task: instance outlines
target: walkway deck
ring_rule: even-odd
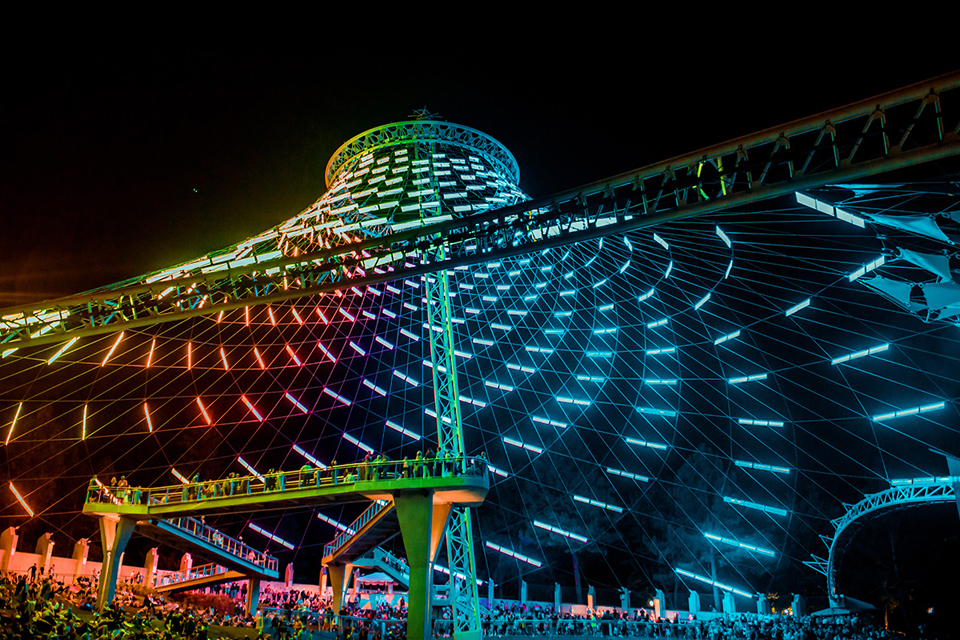
[[[468,506],[480,506],[489,488],[489,479],[484,458],[467,458],[467,471],[462,474],[456,471],[458,458],[450,458],[436,461],[421,461],[417,467],[409,466],[408,473],[418,473],[420,477],[405,477],[399,462],[341,465],[324,469],[312,468],[295,471],[152,488],[130,487],[123,489],[103,487],[92,481],[82,513],[94,516],[129,516],[142,520],[161,519],[229,513],[245,513],[380,500],[391,501],[396,494],[426,491],[433,494],[435,502]],[[434,475],[427,473],[432,468],[439,472]]]

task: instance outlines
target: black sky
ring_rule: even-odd
[[[662,52],[631,47],[575,49],[531,42],[517,49],[488,52],[398,44],[373,48],[358,45],[359,54],[338,57],[320,46],[198,51],[112,51],[108,54],[51,50],[10,71],[5,81],[9,98],[0,104],[0,308],[71,294],[184,261],[259,232],[302,210],[322,194],[324,164],[341,143],[365,129],[406,117],[419,107],[488,133],[509,147],[521,166],[521,188],[536,196],[624,171],[950,71],[950,61],[935,62],[927,54],[836,52],[790,62],[716,57],[720,49],[664,58]]]

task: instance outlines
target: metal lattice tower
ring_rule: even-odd
[[[346,171],[349,178],[380,169],[385,176],[389,164],[403,158],[409,159],[409,169],[400,166],[400,172],[419,176],[408,181],[417,187],[414,191],[420,201],[398,207],[381,193],[379,202],[356,207],[358,214],[394,210],[392,220],[394,230],[430,224],[526,199],[517,186],[519,171],[510,153],[493,139],[470,129],[438,122],[422,120],[385,126],[364,133],[345,143],[328,164],[327,181],[335,181],[353,161],[355,169]],[[441,269],[424,277],[425,300],[439,452],[460,458],[461,471],[465,470],[465,452],[457,376],[456,349],[451,307],[451,293],[447,270]],[[449,565],[454,631],[457,638],[479,638],[481,633],[470,508],[457,507],[452,511],[446,534],[446,546]],[[446,262],[446,240],[437,238],[420,259],[425,264]]]

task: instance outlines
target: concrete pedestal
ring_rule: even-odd
[[[701,610],[700,599],[699,594],[695,591],[691,590],[689,594],[688,601],[688,609],[690,613],[695,614],[699,614]]]
[[[654,606],[655,618],[658,619],[666,612],[666,605],[665,594],[662,589],[656,589],[655,592]]]
[[[727,614],[732,614],[736,613],[736,605],[735,598],[734,594],[730,591],[725,591],[723,599],[723,612]]]
[[[159,559],[158,548],[154,547],[149,550],[146,556],[145,563],[144,587],[153,588]]]
[[[15,528],[11,526],[4,530],[0,536],[0,550],[2,557],[0,560],[0,572],[6,574],[9,570],[11,562],[16,552],[18,537]]]
[[[807,615],[807,609],[806,605],[805,600],[801,595],[795,594],[793,598],[792,607],[792,612],[794,616],[798,616],[802,617]]]
[[[49,575],[52,555],[55,543],[52,539],[53,534],[48,532],[39,537],[35,549],[35,553],[39,556],[37,561],[38,567],[38,573],[41,575]]]
[[[78,577],[84,573],[83,568],[86,564],[89,552],[89,539],[83,538],[75,542],[72,558],[74,561],[74,570],[73,583],[76,583]]]
[[[766,594],[758,594],[757,601],[757,611],[758,615],[765,615],[770,613],[770,608],[768,600]]]

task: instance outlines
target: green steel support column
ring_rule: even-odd
[[[120,569],[120,561],[126,546],[136,526],[136,519],[116,516],[112,517],[102,516],[100,522],[101,542],[103,554],[103,560],[98,588],[97,609],[102,611],[114,598],[117,580]]]
[[[431,356],[439,448],[459,459],[460,471],[465,471],[464,449],[458,385],[456,376],[455,345],[451,318],[448,275],[444,269],[426,276],[427,312],[431,344]],[[449,563],[454,632],[455,640],[476,640],[481,637],[481,631],[470,513],[470,508],[454,508],[447,536],[447,554]],[[445,257],[445,246],[440,244],[435,257],[442,261]]]
[[[402,537],[410,570],[407,619],[407,640],[429,640],[432,636],[431,611],[432,605],[432,570],[450,511],[450,504],[434,504],[432,492],[423,491],[395,495],[394,499]]]

